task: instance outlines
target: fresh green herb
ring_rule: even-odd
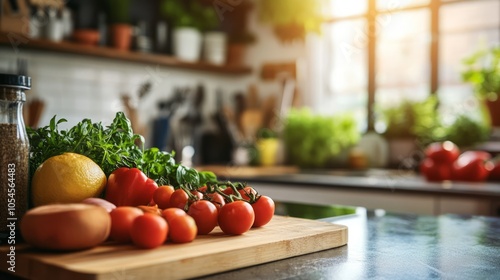
[[[283,136],[284,141],[288,158],[291,163],[306,168],[325,168],[338,156],[345,150],[357,143],[360,137],[356,123],[353,117],[349,115],[329,116],[316,115],[307,109],[295,110],[291,110],[285,121]]]
[[[460,115],[455,121],[452,125],[446,128],[446,140],[451,141],[457,145],[461,148],[470,148],[472,147],[489,139],[490,133],[490,128],[485,124],[479,120],[475,120],[470,117],[466,115]]]
[[[439,135],[444,131],[440,131],[441,125],[437,108],[438,104],[438,99],[436,95],[430,95],[429,97],[422,101],[403,100],[403,102],[393,107],[386,108],[382,110],[382,119],[386,122],[387,128],[383,135],[388,139],[409,138],[415,138],[425,145],[426,145],[439,139]]]
[[[466,82],[468,82],[474,86],[477,96],[482,100],[486,100],[495,101],[500,96],[500,47],[491,47],[493,48],[478,51],[469,57],[465,58],[463,62],[466,68],[462,73],[462,79]]]
[[[160,185],[170,184],[177,188],[181,185],[189,189],[194,189],[209,182],[216,182],[218,178],[211,172],[199,172],[194,169],[176,163],[174,158],[175,152],[168,153],[155,147],[147,149],[138,146],[137,143],[144,143],[144,138],[140,135],[134,134],[130,122],[122,112],[118,112],[110,125],[105,127],[100,123],[92,123],[90,119],[85,119],[68,130],[59,130],[59,124],[67,122],[66,118],[57,120],[55,115],[51,120],[49,125],[35,130],[28,127],[28,134],[31,146],[30,151],[30,179],[36,170],[48,158],[68,152],[78,153],[89,157],[101,167],[107,176],[120,167],[135,167],[141,170],[150,178],[154,180]]]

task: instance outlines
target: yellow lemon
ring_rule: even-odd
[[[76,153],[65,153],[63,154],[49,158],[38,167],[33,176],[31,193],[34,206],[37,206],[56,203],[73,203],[80,202],[87,198],[99,196],[104,189],[107,181],[106,177],[103,171],[94,161],[87,157]]]

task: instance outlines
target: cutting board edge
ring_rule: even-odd
[[[301,238],[297,238],[275,242],[272,244],[264,244],[251,248],[258,251],[261,248],[272,246],[281,243],[298,243],[291,245],[301,245],[310,249],[295,252],[284,257],[277,255],[264,259],[244,261],[235,265],[227,266],[219,262],[218,265],[210,268],[203,267],[203,264],[196,264],[197,261],[205,262],[203,257],[195,257],[189,265],[184,265],[188,268],[197,267],[197,270],[190,269],[189,272],[178,270],[173,274],[168,276],[164,275],[160,276],[165,280],[170,279],[183,279],[207,276],[249,267],[281,260],[322,251],[341,247],[347,245],[347,235],[348,227],[342,226],[333,232],[325,232],[313,236],[317,239],[328,237],[332,237],[332,235],[336,235],[342,241],[339,243],[331,243],[319,242],[320,246],[318,247],[304,246]],[[245,249],[239,249],[213,254],[212,258],[221,260],[221,254],[226,258],[234,259],[239,256],[245,253]],[[128,272],[115,272],[109,273],[98,274],[95,279],[102,280],[111,280],[116,279],[117,273],[121,275]],[[147,267],[139,267],[128,271],[134,272],[138,275],[144,275],[140,271],[148,271],[149,274],[158,264]],[[182,266],[182,263],[188,261],[185,259],[181,259],[166,265],[173,266]],[[139,277],[134,274],[130,274],[131,277]],[[72,278],[75,280],[81,278]]]
[[[273,252],[284,248],[288,250],[286,254],[268,255],[263,257],[244,260],[241,263],[233,264],[229,266],[218,266],[214,268],[207,268],[196,271],[178,272],[179,274],[172,275],[173,279],[191,277],[197,277],[219,273],[247,267],[320,251],[345,246],[348,242],[348,229],[345,225],[332,224],[327,222],[287,217],[280,217],[281,222],[285,222],[289,220],[294,222],[313,223],[315,227],[324,228],[325,231],[313,232],[304,236],[298,236],[288,239],[276,240],[271,243],[260,244],[252,248],[251,256],[259,256],[259,250],[269,252],[269,247],[273,246]],[[157,262],[150,265],[135,266],[130,268],[126,271],[122,270],[104,271],[97,272],[93,271],[79,270],[39,260],[34,260],[27,257],[25,263],[28,268],[22,273],[17,275],[31,279],[71,279],[75,280],[86,279],[116,279],[124,274],[131,273],[135,271],[139,272],[148,273],[150,269],[157,269],[166,264]],[[210,257],[210,259],[221,259],[220,255],[225,255],[226,258],[235,259],[243,255],[248,254],[247,248],[237,248],[231,251],[219,252]],[[193,263],[200,262],[202,266],[205,261],[203,256],[196,256],[189,260],[189,258],[180,259],[169,262],[170,265],[179,266],[186,262],[191,262],[191,264],[184,264],[184,270],[188,269],[192,271]],[[323,242],[328,239],[331,242]],[[57,271],[57,275],[54,275],[54,271]],[[307,242],[303,243],[305,237]],[[139,273],[138,276],[143,275]]]

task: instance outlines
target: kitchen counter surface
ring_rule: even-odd
[[[205,280],[264,279],[323,279],[327,280],[332,279],[500,279],[500,218],[476,216],[443,215],[439,216],[390,214],[380,211],[368,211],[363,208],[358,208],[356,214],[332,218],[322,219],[329,222],[348,226],[348,244],[341,247],[218,274],[206,276],[198,279]],[[16,279],[11,276],[0,273],[0,279]],[[136,279],[123,277],[118,279]]]
[[[449,214],[461,214],[491,216],[500,216],[500,182],[454,182],[448,181],[435,183],[427,181],[415,172],[403,169],[397,170],[380,169],[358,170],[302,170],[291,167],[268,167],[206,166],[198,169],[212,171],[222,180],[227,180],[235,182],[245,182],[257,189],[260,193],[268,195],[277,201],[286,202],[328,205],[336,204],[340,205],[364,207],[368,209],[384,209],[390,212],[400,213],[434,215]]]
[[[238,173],[238,169],[227,169],[227,172],[216,172],[221,179],[251,183],[287,184],[293,186],[302,186],[306,185],[324,187],[347,188],[355,188],[359,190],[387,190],[404,192],[423,193],[464,195],[468,196],[472,195],[475,196],[500,197],[500,182],[483,182],[479,183],[471,182],[453,182],[449,181],[439,182],[428,182],[423,178],[412,171],[382,170],[375,169],[363,171],[337,170],[317,171],[313,170],[299,171],[288,173],[284,173],[273,175],[268,172],[261,175],[253,173],[250,176],[243,173]]]
[[[500,218],[473,216],[446,215],[440,216],[386,214],[381,211],[370,212],[360,209],[356,215],[327,219],[334,223],[347,225],[349,229],[349,240],[347,246],[229,272],[200,278],[205,280],[244,279],[410,279],[500,279]]]

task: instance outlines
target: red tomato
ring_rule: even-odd
[[[150,213],[155,214],[159,216],[161,216],[161,209],[159,209],[156,205],[154,206],[140,206],[136,207],[143,211],[143,213]]]
[[[251,187],[248,186],[243,189],[239,190],[239,192],[244,200],[250,200],[250,198],[248,194],[251,194],[256,195],[257,192]]]
[[[225,204],[221,209],[218,218],[218,222],[220,227],[223,232],[227,234],[238,235],[242,234],[246,232],[251,228],[253,224],[255,219],[255,215],[254,211],[252,207],[248,202],[242,201],[236,201]]]
[[[114,209],[110,212],[111,222],[110,238],[115,241],[122,243],[127,243],[131,241],[130,231],[133,221],[138,217],[144,215],[143,211],[138,208],[134,207],[126,206],[122,206]]]
[[[222,190],[223,193],[227,195],[230,195],[234,193],[232,189],[233,188],[227,187],[226,189]]]
[[[454,162],[460,155],[460,151],[458,147],[453,142],[449,141],[443,142],[436,142],[431,144],[425,149],[425,153],[426,157],[432,159],[436,163],[441,164],[450,164]]]
[[[427,158],[422,161],[422,162],[420,166],[420,171],[427,181],[436,182],[447,180],[451,180],[452,178],[451,176],[452,168],[450,164],[442,164],[444,163],[436,164],[431,158]]]
[[[187,193],[182,189],[176,189],[172,194],[170,198],[169,204],[169,208],[174,207],[182,209],[184,209],[187,204],[189,198]]]
[[[209,233],[217,226],[218,220],[218,211],[216,207],[212,202],[205,200],[198,200],[191,204],[187,213],[190,216],[194,219],[198,230],[198,235],[204,235]]]
[[[191,195],[192,193],[196,198],[197,196],[198,200],[204,199],[203,198],[203,193],[202,193],[198,191],[191,191]]]
[[[168,219],[168,224],[170,229],[169,234],[169,240],[175,243],[185,243],[190,242],[194,240],[197,234],[197,228],[195,220],[189,215],[186,214],[181,216],[175,216],[169,220]]]
[[[488,179],[494,181],[500,181],[500,160],[497,160],[494,164],[494,166],[489,175]]]
[[[157,204],[158,208],[163,209],[169,208],[168,207],[170,202],[170,198],[172,194],[175,190],[172,186],[159,186],[155,191],[153,195],[153,201]]]
[[[214,204],[218,211],[220,211],[220,208],[225,205],[225,201],[223,196],[217,193],[211,193],[213,194],[208,194],[208,196],[211,202]]]
[[[167,223],[164,219],[157,215],[147,213],[143,215],[138,217],[133,221],[130,233],[131,233],[132,240],[135,245],[142,248],[149,249],[155,248],[162,245],[167,239],[169,228]]]
[[[490,172],[494,168],[494,164],[490,161],[491,157],[489,153],[481,151],[467,151],[462,154],[454,163],[452,167],[452,177],[454,180],[465,181],[480,182],[486,180]]]
[[[207,186],[201,186],[203,187],[198,188],[199,193],[200,192],[205,193],[207,189]]]
[[[183,210],[178,208],[173,207],[175,208],[168,208],[162,211],[162,215],[168,223],[171,220],[175,217],[180,216],[184,216],[188,214]]]
[[[275,204],[274,202],[270,197],[266,196],[260,196],[252,206],[253,209],[255,214],[255,219],[253,224],[252,227],[260,227],[265,225],[271,220],[274,215],[275,208]]]
[[[248,186],[241,189],[238,190],[238,191],[243,199],[245,200],[249,200],[250,199],[248,195],[246,195],[252,193],[255,195],[257,192],[252,187]],[[224,188],[223,193],[230,195],[234,194],[234,193],[232,188],[229,187],[225,189]]]

